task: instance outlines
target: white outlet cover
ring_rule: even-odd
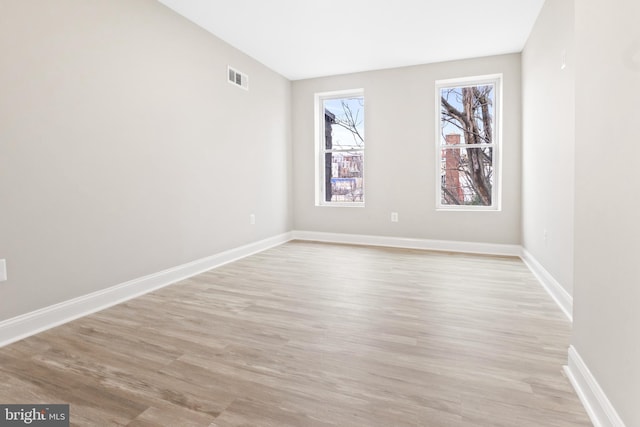
[[[7,261],[3,259],[1,260],[0,261],[0,282],[8,280],[7,279],[6,262]]]

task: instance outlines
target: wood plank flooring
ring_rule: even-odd
[[[189,426],[231,427],[236,426],[483,426],[534,427],[591,426],[588,417],[562,371],[569,342],[570,324],[519,259],[513,258],[301,242],[290,242],[0,349],[0,403],[70,403],[72,425]]]

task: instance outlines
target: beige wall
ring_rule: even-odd
[[[0,5],[0,257],[7,260],[9,281],[0,283],[0,321],[27,312],[289,230],[291,226],[289,203],[290,147],[290,82],[248,57],[153,0],[1,0]],[[225,82],[227,63],[250,75],[251,89],[248,93]],[[249,225],[249,213],[255,213],[257,225]]]
[[[520,244],[521,91],[520,84],[520,54],[507,55],[298,81],[293,82],[293,192],[294,228],[300,230],[462,241],[508,244]],[[504,73],[503,162],[503,177],[502,212],[444,212],[435,210],[435,80],[482,75],[494,73]],[[367,148],[365,163],[366,208],[315,207],[314,201],[314,93],[355,88],[365,88],[365,127]],[[391,211],[399,212],[399,223],[390,223]]]
[[[574,297],[574,315],[572,343],[627,426],[640,425],[640,412],[637,405],[640,393],[640,302],[638,255],[640,251],[640,228],[637,224],[640,198],[636,190],[637,174],[632,162],[640,156],[635,128],[627,125],[640,116],[640,31],[636,23],[640,17],[640,3],[622,0],[606,3],[590,0],[547,0],[522,54],[523,124],[523,245]],[[566,51],[566,69],[560,70],[562,51]],[[549,232],[547,242],[543,237],[544,228]]]
[[[575,253],[575,274],[573,344],[628,427],[640,426],[640,310],[640,227],[639,223],[640,197],[637,161],[640,157],[640,147],[637,124],[640,113],[640,4],[637,0],[618,0],[607,2],[592,0],[581,0],[575,2],[576,44],[576,132]]]
[[[570,294],[573,290],[573,217],[574,189],[575,103],[574,84],[575,76],[574,33],[574,0],[546,0],[522,54],[523,126],[522,209],[522,245]],[[564,55],[566,68],[561,68]]]

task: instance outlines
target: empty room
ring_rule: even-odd
[[[281,426],[640,427],[640,182],[635,172],[640,149],[635,123],[640,117],[640,4],[635,0],[503,0],[438,2],[430,0],[227,1],[213,0],[0,0],[0,426]]]

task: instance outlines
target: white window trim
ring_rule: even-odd
[[[435,145],[435,178],[436,211],[501,211],[502,187],[502,157],[501,153],[502,139],[502,109],[503,99],[502,95],[503,79],[503,73],[442,80],[436,80],[435,85],[436,126]],[[441,148],[441,113],[440,92],[442,88],[461,87],[488,84],[494,84],[495,90],[495,104],[493,155],[493,173],[492,206],[462,205],[444,205],[441,201]],[[487,144],[460,144],[459,147],[481,147]]]
[[[365,207],[366,195],[366,181],[365,177],[366,163],[366,140],[363,150],[363,202],[328,202],[324,200],[325,191],[324,166],[324,145],[325,141],[324,128],[324,111],[322,107],[323,101],[329,99],[336,99],[348,97],[364,97],[364,88],[353,89],[316,93],[314,97],[315,137],[315,168],[314,172],[315,186],[315,205],[319,207]],[[365,130],[366,128],[366,118],[365,120]]]

